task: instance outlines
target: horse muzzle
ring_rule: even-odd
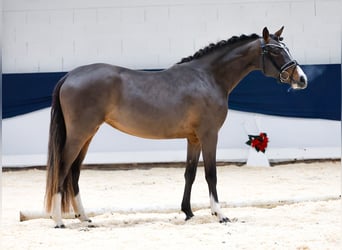
[[[283,66],[280,72],[279,77],[279,81],[282,83],[286,83],[290,84],[292,89],[304,89],[308,86],[307,77],[301,68],[296,61],[292,61],[287,64]]]
[[[301,76],[299,81],[296,81],[292,80],[291,83],[291,87],[294,89],[303,89],[307,88],[308,82],[307,84],[307,80],[305,76]]]

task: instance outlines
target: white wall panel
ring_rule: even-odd
[[[260,33],[264,26],[268,26],[273,32],[284,24],[286,28],[284,34],[287,43],[296,59],[303,64],[328,63],[341,63],[340,42],[341,38],[340,29],[341,19],[340,15],[341,1],[335,0],[323,0],[247,1],[213,1],[205,0],[201,1],[189,0],[165,1],[156,0],[142,1],[79,0],[41,1],[4,0],[4,8],[3,71],[17,73],[50,70],[56,71],[69,70],[80,65],[91,62],[104,61],[136,68],[164,68],[211,42],[229,38],[233,35]],[[148,52],[150,47],[157,47],[153,54]],[[167,41],[168,46],[160,46],[160,41]],[[44,57],[51,57],[59,60],[44,60]],[[102,52],[106,48],[110,49],[108,53]],[[174,48],[175,55],[169,49]],[[113,47],[108,46],[112,40]],[[137,50],[142,54],[138,57]],[[134,47],[134,43],[140,43]]]

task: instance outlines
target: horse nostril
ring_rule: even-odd
[[[306,83],[306,80],[304,76],[301,76],[300,79],[301,84],[302,83]]]
[[[299,80],[299,84],[301,89],[305,89],[307,86],[307,80],[305,76],[301,76]]]

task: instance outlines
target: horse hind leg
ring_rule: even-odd
[[[56,225],[55,228],[65,228],[65,226],[62,219],[62,211],[61,206],[62,200],[62,196],[61,192],[57,192],[59,193],[54,194],[52,198],[52,205],[53,203],[51,218],[52,219],[54,220]]]
[[[82,146],[77,146],[79,145],[72,141],[68,139],[64,147],[62,156],[61,167],[59,172],[58,181],[58,192],[53,195],[52,200],[52,218],[56,224],[55,228],[64,228],[65,226],[62,219],[62,212],[69,212],[70,200],[73,204],[73,202],[71,197],[74,192],[73,177],[73,173],[77,168],[73,167],[74,165],[74,161],[76,160]]]
[[[89,133],[81,135],[78,134],[76,137],[71,137],[67,138],[63,151],[62,158],[62,165],[58,180],[58,192],[53,196],[53,200],[52,217],[56,223],[56,228],[65,228],[64,224],[62,220],[62,212],[69,212],[70,205],[72,204],[77,216],[81,220],[89,221],[84,212],[84,211],[79,193],[79,188],[78,183],[80,172],[80,167],[82,162],[84,158],[89,145],[91,139],[95,133],[97,129],[93,133]],[[71,132],[70,135],[74,135]]]
[[[82,202],[79,189],[79,183],[78,185],[79,180],[80,172],[81,165],[86,155],[91,139],[89,139],[83,147],[79,154],[77,158],[74,162],[72,166],[72,174],[74,194],[75,195],[72,202],[73,207],[75,214],[75,218],[78,218],[80,221],[93,222],[86,216],[85,211]]]

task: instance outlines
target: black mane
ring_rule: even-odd
[[[236,36],[234,36],[227,40],[223,40],[217,43],[216,44],[212,43],[204,48],[197,51],[194,55],[187,57],[184,58],[179,62],[176,64],[180,64],[184,63],[189,62],[195,59],[198,59],[218,49],[226,46],[235,44],[241,42],[249,40],[254,39],[260,38],[260,36],[256,34],[252,34],[248,36],[246,35],[241,35],[240,37]]]

